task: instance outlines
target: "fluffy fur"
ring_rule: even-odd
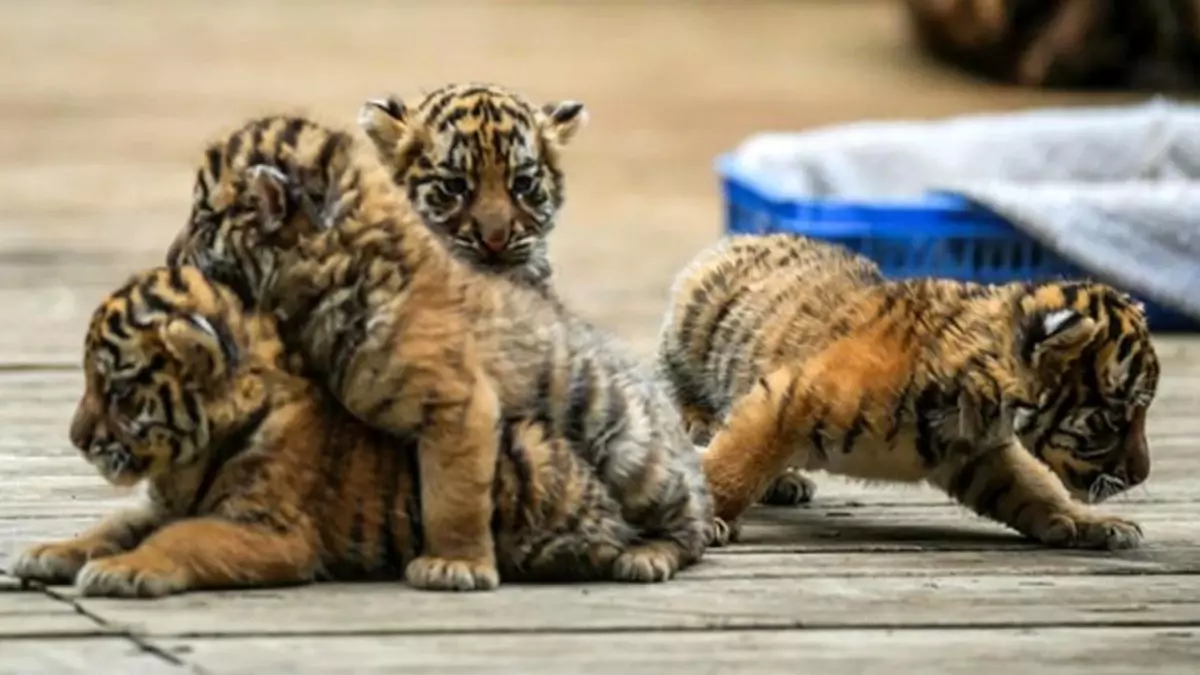
[[[445,238],[456,255],[483,270],[504,274],[539,287],[549,287],[552,271],[546,242],[564,200],[564,179],[559,152],[588,121],[584,105],[576,101],[556,102],[537,107],[514,92],[493,84],[451,84],[432,91],[411,107],[395,96],[367,101],[359,112],[359,124],[374,145],[380,158],[426,224]]]
[[[422,524],[414,441],[399,449],[395,440],[354,420],[319,387],[284,370],[283,348],[270,316],[246,313],[233,293],[208,281],[196,268],[145,270],[106,298],[94,313],[86,337],[85,389],[71,425],[71,441],[108,481],[120,485],[148,482],[148,499],[139,509],[116,514],[77,538],[38,546],[19,557],[12,568],[17,576],[51,582],[75,582],[88,595],[155,596],[195,589],[299,583],[317,579],[399,578],[422,548],[426,527]],[[633,532],[591,466],[581,461],[563,440],[548,440],[540,424],[513,420],[502,428],[492,493],[496,509],[491,523],[500,573],[505,579],[551,581],[611,578],[614,561],[633,541]]]
[[[277,314],[288,351],[354,415],[381,431],[418,435],[423,508],[430,552],[410,565],[410,580],[424,587],[493,587],[496,583],[488,522],[499,423],[507,419],[531,419],[543,424],[552,438],[564,438],[592,468],[621,506],[624,518],[639,530],[639,543],[616,560],[615,577],[658,582],[699,559],[712,533],[711,504],[698,459],[667,392],[648,368],[626,353],[615,339],[580,319],[547,294],[501,276],[481,274],[453,256],[417,218],[379,161],[358,150],[351,136],[297,117],[258,118],[210,146],[198,175],[192,220],[171,246],[168,262],[196,264],[205,272],[235,285],[248,301]]]
[[[1141,308],[1113,288],[1085,281],[990,286],[936,279],[885,281],[873,263],[840,247],[789,235],[729,237],[698,256],[677,278],[660,342],[660,360],[699,439],[714,431],[703,462],[719,518],[735,519],[777,479],[795,484],[799,474],[781,475],[788,466],[881,481],[928,481],[977,512],[1048,544],[1110,548],[1135,547],[1141,535],[1135,523],[1104,515],[1079,502],[1097,502],[1145,481],[1151,467],[1143,424],[1157,386],[1158,364]]]

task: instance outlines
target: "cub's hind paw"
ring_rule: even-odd
[[[1057,515],[1052,517],[1041,538],[1043,542],[1051,545],[1076,548],[1111,550],[1133,549],[1139,546],[1143,536],[1140,526],[1134,522],[1111,516],[1088,513],[1081,515]]]
[[[498,587],[500,582],[497,566],[491,561],[474,561],[454,560],[429,556],[422,556],[413,560],[407,567],[405,576],[408,583],[415,588],[426,590],[451,591],[469,591],[492,590]]]
[[[10,571],[17,578],[51,584],[60,584],[71,583],[89,559],[112,555],[116,551],[85,546],[75,541],[48,543],[34,546],[20,554],[12,564]]]
[[[618,581],[649,583],[663,582],[671,578],[678,571],[680,562],[680,551],[678,547],[666,542],[652,542],[632,547],[615,560],[613,570],[614,578]]]
[[[774,478],[759,501],[764,505],[777,506],[795,506],[810,503],[815,495],[816,489],[815,482],[795,469],[789,469]]]
[[[714,517],[711,530],[712,536],[707,545],[716,548],[723,547],[731,543],[735,543],[740,539],[741,529],[741,520],[736,520],[731,522],[718,517]]]
[[[75,584],[81,595],[129,598],[152,598],[165,596],[185,590],[187,586],[186,581],[180,573],[170,565],[145,565],[131,554],[97,560],[88,563],[78,573]]]

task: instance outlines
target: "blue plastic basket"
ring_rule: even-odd
[[[998,216],[955,195],[934,193],[907,200],[860,201],[839,199],[805,199],[785,194],[737,167],[734,156],[726,154],[716,161],[725,200],[725,227],[729,233],[759,234],[783,232],[800,234],[840,244],[873,259],[889,278],[932,276],[987,283],[1085,277],[1090,275]],[[1162,332],[1200,332],[1200,322],[1160,305],[1144,300],[1150,329]]]

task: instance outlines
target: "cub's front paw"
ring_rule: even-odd
[[[11,573],[17,578],[36,581],[49,584],[63,584],[72,582],[81,568],[91,559],[112,555],[117,552],[110,548],[90,545],[85,542],[73,541],[65,541],[37,545],[21,553],[11,565]]]
[[[133,553],[89,562],[78,573],[75,584],[81,595],[132,598],[151,598],[164,596],[185,590],[187,586],[186,579],[174,566],[164,561],[155,563]]]
[[[738,541],[741,533],[741,520],[736,520],[731,522],[715,516],[712,522],[712,537],[708,544],[709,547],[719,548]]]
[[[662,582],[672,578],[678,570],[680,562],[680,551],[678,547],[666,542],[651,542],[630,548],[615,560],[613,569],[614,579],[618,581],[646,583]]]
[[[420,556],[408,564],[406,571],[406,580],[413,587],[426,590],[455,591],[470,591],[493,590],[499,586],[499,574],[493,561],[469,561],[448,559],[431,556]]]
[[[1043,542],[1051,545],[1078,548],[1112,550],[1131,549],[1139,547],[1143,535],[1140,526],[1134,522],[1115,517],[1092,513],[1056,515],[1051,517],[1050,522],[1041,538]]]
[[[795,506],[810,503],[816,492],[816,482],[794,469],[789,469],[773,480],[759,501],[763,504],[773,506]]]

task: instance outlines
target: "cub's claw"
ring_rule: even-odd
[[[114,550],[89,546],[74,541],[48,543],[37,545],[21,553],[11,565],[11,573],[17,578],[51,584],[70,584],[89,559],[98,558],[114,554]]]
[[[1143,536],[1140,526],[1134,522],[1115,517],[1089,513],[1082,515],[1054,515],[1041,538],[1044,543],[1056,546],[1090,549],[1115,550],[1132,549],[1139,546]]]
[[[634,546],[618,557],[614,564],[614,578],[618,581],[649,583],[663,582],[673,577],[679,568],[680,552],[677,547],[666,542],[652,542],[647,544]]]
[[[794,469],[789,469],[773,480],[764,494],[759,501],[763,504],[773,506],[795,506],[810,503],[815,495],[816,489],[816,482]]]
[[[453,591],[475,591],[492,590],[498,587],[500,582],[498,571],[494,563],[490,561],[473,561],[453,560],[429,556],[422,556],[413,560],[406,569],[406,581],[415,588],[426,590]]]
[[[157,598],[186,590],[186,581],[178,572],[157,566],[142,566],[126,555],[91,561],[80,570],[75,583],[77,589],[82,595],[127,598]]]

